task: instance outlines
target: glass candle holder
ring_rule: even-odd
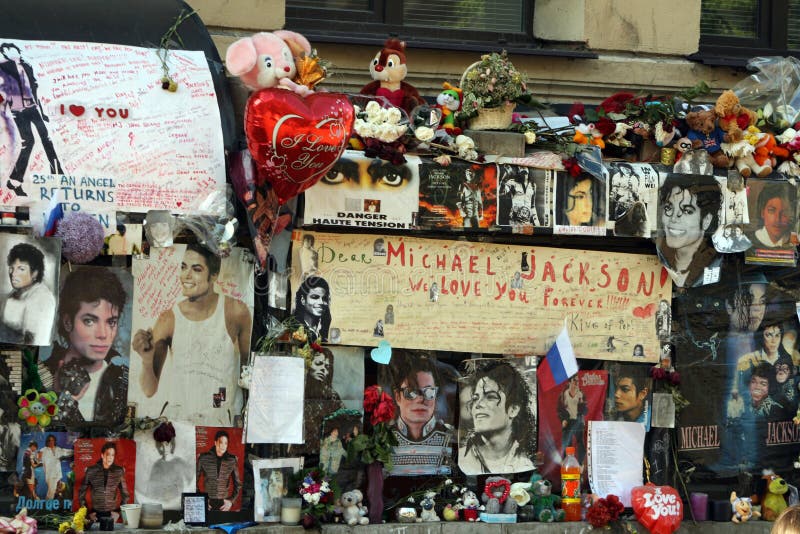
[[[281,523],[285,525],[297,525],[300,523],[302,499],[298,498],[283,498],[281,501]]]

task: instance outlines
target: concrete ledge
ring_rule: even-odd
[[[409,524],[395,523],[350,527],[346,525],[323,525],[321,530],[305,530],[300,526],[285,526],[278,524],[262,524],[248,528],[240,532],[248,534],[297,534],[310,533],[333,534],[519,534],[532,532],[539,534],[586,534],[592,531],[591,525],[584,522],[558,523],[539,523],[495,524],[460,522],[441,522],[437,523],[413,523]],[[769,533],[774,523],[763,521],[752,521],[738,525],[731,522],[706,522],[694,523],[685,520],[677,532],[677,534],[722,534],[735,532],[739,534],[756,534]],[[117,532],[144,534],[161,534],[169,531],[155,530],[116,528]],[[197,528],[190,531],[194,534],[220,534],[221,530],[214,530]],[[631,524],[640,534],[648,533],[648,529],[633,520]]]

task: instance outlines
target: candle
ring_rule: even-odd
[[[695,521],[707,521],[708,503],[708,495],[704,493],[690,493],[690,502],[694,516]]]
[[[285,525],[296,525],[300,523],[301,511],[301,499],[297,498],[283,498],[281,506],[281,523]]]

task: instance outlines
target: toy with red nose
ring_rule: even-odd
[[[362,88],[361,94],[386,97],[391,104],[402,109],[408,114],[417,106],[426,103],[417,90],[411,85],[403,81],[407,74],[407,69],[405,51],[406,46],[404,42],[394,38],[389,38],[384,44],[383,49],[378,52],[370,63],[370,73],[373,81]]]

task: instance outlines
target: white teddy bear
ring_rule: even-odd
[[[360,525],[365,525],[369,523],[369,519],[365,517],[367,513],[367,508],[362,503],[363,499],[363,495],[360,490],[352,490],[342,494],[340,498],[340,504],[342,508],[342,513],[345,521],[349,526]]]

